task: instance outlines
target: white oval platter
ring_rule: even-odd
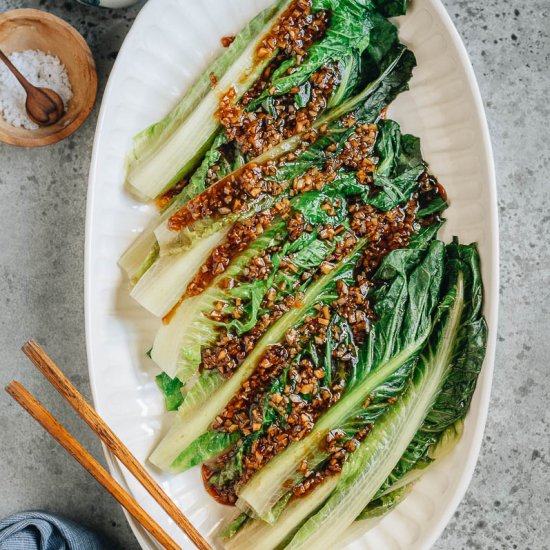
[[[130,299],[125,278],[116,264],[119,256],[153,216],[152,208],[136,203],[123,189],[124,157],[133,135],[168,112],[185,90],[221,49],[219,38],[236,32],[272,0],[150,0],[138,16],[121,49],[106,88],[97,125],[89,183],[86,230],[85,291],[87,347],[91,385],[96,409],[144,465],[166,421],[162,398],[154,383],[155,365],[144,355],[150,346],[158,321]],[[408,132],[421,136],[424,156],[448,192],[450,203],[442,238],[458,235],[462,242],[478,241],[485,288],[485,313],[490,330],[487,355],[466,423],[464,435],[458,447],[425,475],[402,504],[367,533],[355,533],[346,540],[347,548],[389,550],[430,548],[438,538],[462,498],[471,479],[480,448],[488,409],[497,323],[498,275],[498,238],[495,177],[487,125],[477,85],[466,51],[440,0],[414,0],[408,15],[397,20],[402,40],[415,52],[418,62],[409,92],[402,94],[392,106],[389,114]],[[213,531],[228,511],[205,494],[198,468],[177,476],[152,473],[198,529],[214,543]],[[113,474],[184,549],[193,546],[137,482],[119,466],[107,450],[106,455]],[[132,519],[128,518],[142,548],[155,548],[155,544]]]

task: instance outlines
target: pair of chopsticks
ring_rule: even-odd
[[[173,502],[86,400],[37,343],[31,340],[22,347],[23,351],[37,368],[120,461],[142,485],[163,509],[187,535],[199,550],[212,550],[208,543]],[[6,388],[7,392],[111,494],[161,545],[168,550],[176,550],[180,548],[173,540],[124,489],[23,385],[13,380]]]

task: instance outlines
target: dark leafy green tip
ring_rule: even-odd
[[[405,15],[407,10],[407,0],[374,0],[374,4],[377,10],[383,15],[387,17],[393,17],[398,16]]]
[[[422,250],[398,250],[389,254],[376,275],[384,284],[371,296],[375,301],[374,308],[377,318],[371,329],[368,339],[361,350],[358,364],[362,371],[363,378],[385,361],[415,341],[430,326],[442,285],[444,261],[444,245],[438,241],[427,241]],[[397,376],[403,376],[408,366]]]
[[[369,15],[373,24],[368,45],[362,53],[356,49],[352,49],[338,61],[338,68],[340,75],[340,82],[331,97],[327,107],[332,108],[355,95],[360,93],[363,88],[377,79],[388,66],[388,57],[393,57],[400,49],[396,27],[381,15],[372,11]]]
[[[371,32],[371,39],[367,48],[368,55],[375,64],[380,64],[390,51],[399,44],[397,28],[385,18],[377,13],[372,14],[374,26]]]
[[[440,220],[429,225],[421,227],[417,232],[413,233],[409,243],[408,248],[413,249],[420,249],[424,250],[426,248],[430,241],[434,239],[445,222],[445,220]]]
[[[399,153],[397,157],[397,164],[396,169],[401,172],[418,167],[424,164],[422,157],[421,150],[420,140],[418,137],[408,134],[401,134],[401,141]]]
[[[396,171],[397,163],[397,158],[400,152],[401,144],[401,134],[399,124],[391,119],[387,121],[381,121],[378,126],[379,131],[375,146],[375,151],[379,157],[379,160],[376,171],[378,176],[389,176]]]
[[[445,246],[439,241],[434,240],[430,242],[424,259],[418,268],[414,270],[410,276],[408,285],[409,301],[407,316],[408,322],[401,335],[405,342],[410,338],[415,338],[427,328],[432,322],[431,314],[436,308],[440,298],[441,286],[443,281],[445,264]]]
[[[456,240],[446,247],[447,262],[446,273],[447,297],[453,298],[453,289],[459,279],[459,274],[463,281],[464,289],[464,305],[456,339],[450,369],[436,398],[422,426],[409,445],[406,451],[388,479],[380,490],[379,494],[398,481],[410,471],[422,464],[431,462],[434,449],[446,438],[457,441],[461,434],[461,420],[468,410],[475,388],[486,350],[487,328],[486,323],[481,314],[481,302],[482,286],[479,268],[479,256],[475,245],[460,245]],[[430,346],[437,347],[440,335],[436,329],[431,338]],[[444,310],[446,302],[444,298],[441,308]]]
[[[164,394],[166,410],[170,411],[177,410],[183,401],[183,396],[182,392],[183,384],[176,378],[172,379],[164,372],[156,376],[156,382],[159,388],[162,392]]]
[[[424,431],[420,430],[409,444],[405,452],[387,479],[377,493],[374,499],[378,498],[397,484],[410,472],[415,468],[424,469],[432,461],[428,456],[428,452],[432,445],[436,444],[440,434],[431,434]]]
[[[456,271],[462,273],[464,278],[464,291],[466,307],[463,314],[453,361],[453,367],[445,382],[441,392],[426,420],[424,430],[431,432],[440,432],[464,416],[468,410],[482,365],[485,354],[488,328],[486,322],[481,313],[482,299],[482,286],[479,261],[479,256],[476,245],[462,245],[454,242],[447,247],[449,263]],[[451,283],[454,276],[450,273]]]
[[[447,253],[453,265],[455,272],[461,265],[465,271],[466,284],[466,288],[468,292],[468,298],[471,303],[471,315],[473,319],[480,315],[482,304],[482,296],[483,292],[481,274],[480,258],[476,242],[469,245],[463,245],[459,244],[457,237],[454,237],[453,242],[447,246]],[[451,278],[454,276],[451,271]]]
[[[226,433],[214,431],[208,431],[203,434],[184,450],[174,461],[171,465],[171,468],[180,472],[184,471],[207,460],[216,456],[227,449],[239,439],[239,433]]]
[[[374,184],[380,188],[377,194],[368,198],[368,202],[379,209],[386,211],[406,202],[410,199],[411,195],[418,187],[418,180],[426,168],[420,150],[420,140],[414,136],[401,134],[400,127],[395,121],[388,120],[379,122],[379,132],[375,146],[375,150],[380,159],[374,175]]]
[[[338,68],[340,75],[340,82],[330,98],[328,105],[329,109],[340,104],[345,99],[351,96],[360,84],[362,80],[362,67],[361,56],[353,49],[350,53],[338,62]]]
[[[444,222],[438,222],[426,227],[422,227],[412,235],[408,248],[398,249],[391,252],[384,258],[374,277],[377,280],[390,281],[399,274],[405,275],[411,272],[414,267],[416,267],[433,239],[435,239],[440,228]]]
[[[403,349],[420,334],[429,329],[438,302],[442,286],[445,257],[445,248],[442,242],[424,239],[422,246],[417,249],[402,249],[391,252],[378,272],[387,282],[377,293],[376,309],[378,318],[371,331],[368,342],[361,350],[358,362],[363,378],[374,368],[384,360]],[[414,355],[376,389],[366,403],[350,417],[342,427],[347,433],[352,433],[377,420],[405,390],[417,361],[417,355]],[[418,460],[416,448],[410,455],[403,459],[403,463],[411,467]],[[419,451],[419,456],[424,456],[429,445],[435,441],[431,438]],[[394,480],[393,478],[384,485],[385,490]],[[406,471],[394,476],[401,478]]]
[[[448,205],[441,197],[438,197],[430,203],[425,207],[421,209],[417,212],[417,218],[423,218],[433,214],[441,212],[446,209]]]
[[[384,286],[374,293],[374,297],[376,301],[375,310],[381,320],[386,315],[391,318],[406,302],[408,298],[408,291],[413,293],[413,297],[419,297],[422,290],[429,286],[432,276],[437,275],[440,279],[442,270],[444,246],[437,241],[432,241],[429,246],[430,251],[428,255],[423,251],[404,249],[391,252],[386,258],[376,275],[378,279],[386,280],[389,284]],[[413,273],[409,279],[409,272]],[[436,285],[438,293],[440,288]]]
[[[412,76],[412,72],[416,64],[416,59],[413,53],[401,45],[395,45],[381,63],[380,76],[357,95],[344,102],[341,106],[335,109],[345,112],[353,111],[357,120],[363,122],[376,122],[380,117],[381,112],[402,92],[408,90],[408,84]]]

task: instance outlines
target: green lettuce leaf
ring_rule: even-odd
[[[389,17],[393,17],[398,16],[405,15],[407,10],[407,0],[373,0],[376,7],[384,16]]]
[[[402,135],[399,126],[395,121],[389,120],[379,122],[379,134],[374,148],[380,159],[374,175],[374,184],[382,189],[376,194],[367,199],[369,203],[381,210],[387,211],[408,201],[413,193],[418,189],[419,179],[425,170],[425,164],[422,158],[419,139],[410,135]]]
[[[174,462],[174,466],[183,471],[203,462],[218,455],[238,440],[239,436],[235,432],[234,434],[211,431],[203,434],[198,438],[177,457]]]
[[[165,404],[166,410],[170,411],[177,410],[183,401],[182,389],[184,385],[176,378],[170,378],[166,373],[162,373],[157,375],[155,380],[159,388],[164,395],[165,399]]]
[[[437,439],[436,433],[440,434],[463,416],[468,407],[483,359],[486,341],[485,323],[481,315],[481,286],[478,257],[475,247],[461,246],[454,242],[447,250],[448,257],[444,295],[439,306],[439,320],[418,360],[411,383],[403,397],[383,415],[367,438],[345,463],[338,485],[321,509],[301,527],[287,548],[296,550],[320,543],[331,545],[364,509],[376,494],[392,475],[402,477],[416,465],[424,450],[432,448]]]
[[[391,376],[402,368],[406,370],[416,359],[431,331],[434,313],[438,305],[444,265],[444,244],[434,240],[429,246],[423,259],[412,273],[396,273],[394,279],[385,283],[378,292],[376,311],[379,318],[371,329],[365,352],[360,355],[365,364],[362,368],[363,378],[355,383],[345,395],[320,418],[308,436],[300,441],[292,443],[252,477],[239,494],[238,506],[245,511],[249,509],[262,518],[287,491],[289,487],[300,481],[302,477],[297,468],[303,459],[319,453],[319,445],[329,431],[338,428],[357,415],[366,399]]]
[[[361,54],[369,44],[371,31],[374,25],[372,11],[354,0],[341,0],[337,3],[315,0],[313,6],[314,10],[325,9],[330,9],[330,21],[325,34],[321,40],[310,47],[304,60],[299,64],[294,60],[284,63],[281,69],[273,73],[268,89],[252,102],[249,108],[253,110],[271,95],[281,95],[287,93],[294,87],[299,87],[306,82],[315,71],[330,62],[336,62],[347,57],[349,53],[354,51]],[[288,75],[288,69],[293,68],[292,72]]]

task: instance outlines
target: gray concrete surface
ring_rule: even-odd
[[[550,122],[550,6],[547,0],[527,0],[520,2],[444,0],[466,44],[480,84],[492,134],[498,178],[501,231],[501,306],[495,376],[489,418],[481,456],[469,491],[435,548],[439,549],[544,549],[550,547],[550,418],[547,400],[550,393],[548,362],[550,355],[550,207],[548,173],[550,166],[549,128]],[[19,351],[20,345],[32,335],[44,344],[89,398],[85,350],[83,310],[83,251],[87,174],[98,107],[76,135],[59,144],[40,150],[21,150],[0,144],[0,349],[4,349],[0,362],[0,386],[17,377],[38,395],[98,457],[101,453],[99,444],[35,372]],[[0,391],[0,517],[25,509],[42,509],[66,515],[109,536],[113,547],[134,548],[138,547],[118,505]],[[122,41],[140,7],[117,11],[97,10],[78,5],[72,0],[1,0],[0,11],[21,7],[39,7],[66,18],[82,32],[94,52],[100,78],[100,95]]]

